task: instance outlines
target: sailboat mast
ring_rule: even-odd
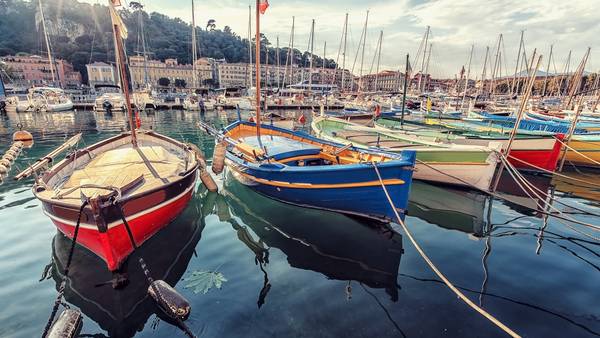
[[[463,96],[460,108],[462,110],[465,100],[469,82],[471,67],[472,60],[474,49],[474,45],[472,45],[471,48],[468,65],[467,72],[465,80],[464,90],[463,92]]]
[[[551,43],[550,50],[548,59],[548,63],[546,69],[546,73],[544,77],[543,89],[542,92],[541,96],[544,97],[546,93],[548,77],[550,71],[550,67],[553,51],[553,46]]]
[[[342,74],[341,87],[341,91],[345,91],[345,76],[346,60],[347,42],[347,38],[348,18],[348,13],[346,13],[345,17],[345,21],[343,33],[344,35],[343,49],[342,58]]]
[[[495,91],[495,81],[497,74],[498,66],[500,55],[500,47],[502,40],[502,34],[500,34],[498,39],[498,43],[496,51],[495,59],[491,78],[490,91],[491,95],[494,95]]]
[[[377,93],[378,89],[379,71],[380,66],[381,54],[382,45],[383,31],[380,31],[380,34],[378,44],[378,56],[376,68],[375,83],[375,90]]]
[[[50,46],[49,37],[47,31],[43,9],[42,2],[43,1],[39,0],[39,6],[42,25],[43,28],[45,41],[48,57],[52,79],[53,85],[56,81],[54,65]]]
[[[316,20],[312,19],[311,29],[310,38],[310,52],[309,73],[309,86],[311,93],[312,91],[312,83],[313,63],[314,42],[314,33],[315,21]]]
[[[142,8],[141,7],[138,11],[140,27],[140,31],[142,44],[142,51],[144,56],[143,60],[144,70],[144,76],[145,86],[148,87],[149,83],[149,79],[147,63],[147,53],[145,39],[144,24],[144,20]]]
[[[248,16],[248,54],[249,58],[248,65],[248,69],[247,73],[248,73],[247,87],[250,87],[252,84],[252,52],[251,31],[251,6],[248,6],[248,11],[249,9]]]
[[[256,81],[256,128],[258,140],[260,145],[260,136],[261,138],[260,130],[261,118],[260,114],[261,110],[260,99],[261,99],[260,80],[261,75],[260,70],[260,47],[261,43],[260,38],[260,0],[256,0],[256,33],[255,37],[256,41],[255,53]]]
[[[517,60],[516,62],[514,74],[511,85],[510,90],[511,95],[516,92],[515,91],[516,79],[518,74],[521,58],[521,50],[522,52],[524,34],[524,30],[521,30],[520,40],[519,45],[519,47],[517,55]]]
[[[276,71],[277,79],[277,88],[280,88],[280,53],[279,40],[279,36],[277,36],[276,41],[276,63],[277,67]]]
[[[423,91],[425,91],[427,90],[429,69],[430,60],[432,48],[432,42],[431,44],[430,42],[429,47],[427,54],[427,60],[425,65],[424,74],[425,75],[426,75],[423,81]]]
[[[321,79],[321,85],[323,85],[326,83],[325,78],[325,67],[326,57],[327,43],[328,42],[324,41],[324,46],[322,60],[322,71],[320,79]],[[323,89],[324,91],[324,87],[322,87]]]
[[[121,79],[123,93],[125,97],[125,101],[131,133],[131,142],[134,148],[138,146],[137,141],[133,112],[131,105],[131,99],[129,90],[129,86],[125,64],[126,62],[123,44],[123,40],[121,34],[121,28],[117,22],[115,22],[115,17],[110,14],[113,29],[117,56],[118,56],[116,61],[118,66]],[[112,0],[108,0],[111,10],[118,16]]]
[[[368,22],[369,12],[367,9],[365,23],[363,31],[362,52],[361,56],[360,73],[358,90],[361,91],[363,88],[363,71],[364,59],[366,40]]]
[[[290,79],[289,84],[293,84],[294,80],[294,70],[293,66],[294,64],[294,45],[295,25],[295,16],[293,16],[292,19],[291,41],[291,47],[290,66]]]
[[[197,88],[197,74],[196,69],[197,51],[196,34],[195,27],[196,29],[195,18],[195,11],[194,0],[191,0],[192,10],[192,77],[193,81],[192,82],[192,86],[193,88]]]
[[[481,79],[480,93],[485,94],[485,84],[487,67],[487,63],[489,55],[489,46],[486,46],[486,50],[482,72]]]

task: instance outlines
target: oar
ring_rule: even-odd
[[[26,178],[30,176],[38,170],[42,168],[52,162],[55,157],[69,148],[75,145],[81,140],[82,134],[80,133],[72,137],[60,146],[45,156],[39,159],[33,164],[23,171],[14,177],[15,180],[20,180]]]

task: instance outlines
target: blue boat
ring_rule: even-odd
[[[350,118],[351,119],[371,119],[375,117],[375,112],[363,110],[355,108],[346,108],[341,111],[326,111],[325,114],[329,116],[339,118],[346,119]],[[392,117],[397,115],[401,113],[401,111],[390,110],[392,111],[383,111],[380,113],[380,117]]]
[[[410,151],[394,154],[358,149],[353,147],[322,140],[301,132],[296,132],[268,125],[261,125],[260,130],[260,143],[256,133],[256,124],[251,122],[237,121],[227,127],[218,137],[228,143],[225,162],[237,180],[258,192],[276,200],[302,206],[339,212],[387,221],[395,219],[394,213],[387,199],[382,186],[383,182],[399,214],[403,217],[407,206],[415,159],[415,151]]]

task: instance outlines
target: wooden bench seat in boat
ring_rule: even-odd
[[[129,192],[138,193],[152,189],[179,178],[179,174],[185,169],[185,161],[159,146],[141,146],[136,150],[129,145],[103,152],[95,157],[90,161],[75,169],[69,179],[58,189],[44,191],[50,199],[62,194],[61,199],[66,202],[72,201],[79,204],[81,192],[90,197],[106,194],[108,190],[92,188],[73,189],[87,184],[91,184],[108,187],[113,186],[121,189],[137,179],[143,175],[143,184],[138,185]]]

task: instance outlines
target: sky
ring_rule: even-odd
[[[367,35],[362,69],[364,74],[374,72],[376,68],[375,58],[380,30],[383,34],[380,70],[403,70],[407,52],[415,70],[421,68],[421,61],[414,62],[427,26],[432,27],[429,41],[432,45],[429,70],[435,77],[454,77],[464,65],[467,70],[471,47],[474,44],[470,78],[481,77],[486,47],[490,46],[490,60],[494,58],[499,34],[503,33],[504,47],[503,75],[514,73],[516,64],[521,31],[524,30],[525,50],[530,57],[535,47],[543,56],[540,69],[546,70],[551,43],[554,47],[550,71],[562,71],[566,64],[568,52],[572,49],[571,69],[576,68],[588,47],[592,47],[586,70],[596,72],[600,66],[600,21],[597,14],[600,9],[600,0],[371,0],[269,0],[270,6],[266,14],[261,17],[261,29],[274,46],[278,35],[281,47],[288,47],[293,16],[295,16],[295,47],[307,51],[312,18],[315,20],[315,54],[322,55],[325,41],[327,43],[326,56],[335,60],[338,56],[345,14],[349,14],[349,21],[346,66],[356,74],[360,73],[362,52],[356,53],[368,10],[369,12]],[[254,5],[254,1],[234,0],[196,0],[196,22],[201,27],[210,19],[216,20],[217,28],[230,26],[234,32],[244,37],[248,34],[248,5]],[[144,4],[147,11],[156,11],[191,23],[191,0],[137,0]],[[104,0],[82,0],[90,3],[107,2]],[[488,77],[491,72],[488,60]]]

